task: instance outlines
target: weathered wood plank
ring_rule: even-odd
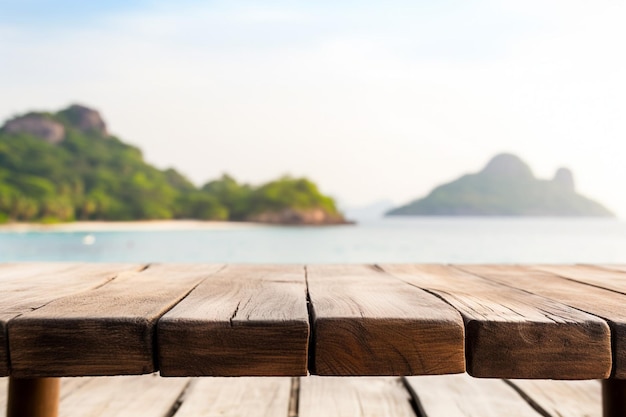
[[[571,280],[582,282],[586,284],[591,285],[626,294],[626,273],[623,271],[606,269],[588,265],[536,265],[530,267],[535,270],[549,272]]]
[[[189,378],[161,378],[155,375],[107,377],[83,377],[65,378],[61,379],[60,417],[148,417],[169,416],[172,408],[190,380]],[[8,378],[0,378],[0,416],[4,416],[7,405]]]
[[[202,280],[222,267],[217,265],[157,265],[140,272],[122,274],[105,285],[74,295],[58,299],[34,311],[22,315],[10,321],[8,328],[12,375],[19,377],[110,375],[151,373],[156,370],[154,350],[155,339],[154,334],[157,319],[185,296]]]
[[[8,382],[9,378],[7,377],[3,377],[1,378],[0,379],[0,416],[5,416],[6,414],[7,404]]]
[[[156,375],[105,377],[89,378],[80,386],[62,397],[60,404],[59,417],[169,417],[173,406],[189,382],[189,378],[161,378]]]
[[[592,379],[609,377],[611,367],[611,345],[609,327],[604,320],[549,299],[487,280],[451,267],[436,265],[390,265],[382,268],[405,281],[437,294],[459,310],[464,317],[466,328],[466,352],[468,373],[474,376],[495,378]]]
[[[138,271],[145,266],[134,264],[79,264],[57,263],[29,263],[25,264],[4,264],[0,270],[0,376],[5,376],[9,374],[8,346],[7,330],[9,321],[16,317],[41,307],[56,299],[99,286],[113,279],[120,273],[127,271]]]
[[[626,378],[626,308],[626,295],[562,278],[550,272],[538,271],[531,268],[522,266],[478,265],[459,266],[459,268],[487,279],[518,288],[545,297],[549,298],[606,319],[611,329],[611,334],[613,349],[613,376],[622,379]]]
[[[407,384],[415,396],[418,407],[423,415],[429,417],[471,417],[475,416],[488,417],[541,417],[538,413],[513,389],[501,380],[493,379],[476,379],[464,374],[459,375],[406,377]]]
[[[319,377],[313,376],[300,379],[299,417],[345,417],[349,416],[368,417],[414,417],[415,414],[410,403],[410,397],[399,378],[367,377]]]
[[[92,380],[92,377],[74,377],[70,378],[61,378],[61,390],[60,397],[61,401],[70,395],[76,390],[88,383]]]
[[[43,263],[27,262],[25,263],[0,263],[0,282],[13,280],[16,279],[23,279],[35,275],[44,271],[47,273],[51,273],[66,270],[70,268],[78,266],[80,264],[63,262],[59,263]]]
[[[356,265],[346,266],[307,266],[307,276],[313,324],[314,362],[310,373],[321,375],[406,375],[455,373],[464,371],[464,353],[463,324],[460,316],[456,311],[436,297],[394,278],[373,267]]]
[[[552,417],[602,417],[602,405],[601,386],[598,381],[562,381],[540,380],[509,380],[508,383],[524,396],[531,403],[533,403]]]
[[[197,287],[180,303],[160,319],[158,325],[159,362],[162,376],[285,376],[306,375],[307,369],[309,326],[307,307],[305,273],[303,266],[269,266],[240,265],[227,267]]]
[[[595,264],[592,266],[594,266],[610,270],[617,271],[626,272],[626,265],[624,264]]]
[[[289,378],[161,378],[155,374],[139,376],[68,378],[62,380],[60,417],[169,416],[174,405],[180,406],[175,417],[282,416],[287,417],[291,383]],[[428,417],[485,416],[540,417],[527,406],[532,404],[542,410],[545,417],[601,417],[601,401],[600,384],[596,381],[507,380],[512,389],[500,380],[476,379],[461,375],[410,377],[405,379],[424,415]],[[395,378],[371,378],[308,377],[300,379],[299,412],[300,417],[317,416],[333,417],[348,416],[413,416],[408,393]],[[4,415],[8,378],[0,378],[0,415]]]
[[[288,417],[288,412],[290,396],[291,379],[274,377],[266,378],[199,378],[190,387],[181,406],[177,412],[175,417],[237,417],[241,416],[252,417]]]

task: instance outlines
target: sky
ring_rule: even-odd
[[[477,0],[347,1],[154,1],[0,0],[0,120],[31,110],[56,110],[77,102],[100,110],[113,134],[141,148],[147,161],[161,167],[175,167],[199,185],[226,172],[241,180],[257,184],[285,174],[309,177],[344,206],[362,205],[388,198],[399,204],[423,196],[435,186],[479,169],[496,153],[512,151],[527,162],[539,178],[551,178],[561,165],[573,170],[579,192],[596,199],[626,219],[626,47],[626,3],[622,1],[534,0],[519,2]]]

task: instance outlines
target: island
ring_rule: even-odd
[[[426,196],[386,212],[387,216],[514,216],[525,216],[614,217],[613,213],[601,204],[577,193],[572,172],[566,168],[559,168],[551,180],[537,179],[528,165],[515,155],[504,153],[494,156],[480,172],[465,175],[451,182],[436,187]]]
[[[76,104],[58,112],[32,112],[9,119],[0,129],[0,223],[15,222],[33,222],[52,223],[78,220],[95,221],[115,221],[173,219],[188,219],[253,222],[304,225],[346,224],[333,199],[321,193],[316,184],[305,178],[282,177],[258,186],[243,184],[226,174],[199,187],[174,169],[161,170],[144,161],[141,150],[124,142],[109,132],[99,112],[86,106]]]

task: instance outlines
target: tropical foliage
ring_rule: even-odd
[[[30,221],[53,222],[80,220],[123,220],[184,218],[222,220],[246,220],[250,215],[268,210],[320,208],[331,214],[338,213],[333,200],[321,194],[314,183],[308,180],[285,177],[257,187],[239,183],[230,176],[225,175],[198,188],[175,169],[160,170],[145,162],[139,149],[124,143],[116,137],[78,130],[66,113],[61,112],[56,114],[44,114],[65,126],[65,137],[59,144],[53,144],[29,134],[0,131],[0,222],[13,221]]]

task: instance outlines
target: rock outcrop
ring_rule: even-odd
[[[555,174],[553,181],[554,182],[563,188],[568,190],[575,191],[575,184],[573,175],[572,171],[566,168],[559,168]]]
[[[57,144],[63,141],[66,136],[66,128],[71,128],[76,129],[84,133],[104,137],[109,135],[104,121],[98,111],[89,108],[84,106],[75,104],[57,113],[43,113],[33,112],[13,118],[5,123],[1,130],[10,134],[26,134],[34,136],[52,144]]]
[[[78,104],[75,104],[60,112],[61,115],[65,116],[72,125],[74,127],[85,133],[96,133],[102,136],[108,136],[106,125],[99,112],[95,110]]]
[[[491,159],[481,172],[486,175],[489,175],[505,177],[526,178],[534,178],[533,174],[529,166],[516,155],[505,153],[497,155]]]
[[[600,204],[576,192],[572,171],[565,168],[559,169],[552,180],[537,179],[526,163],[513,154],[501,154],[496,156],[479,173],[467,174],[454,181],[437,187],[426,196],[390,211],[386,215],[429,215],[452,216],[569,216],[592,217],[614,217],[613,213]]]
[[[277,211],[264,212],[250,216],[246,219],[247,221],[271,224],[298,225],[325,225],[350,224],[340,215],[328,213],[322,209],[317,208],[300,210],[290,208]]]
[[[6,122],[2,130],[7,133],[12,134],[26,134],[34,136],[52,144],[60,143],[65,137],[65,127],[60,123],[54,120],[46,114],[36,113],[31,113],[17,117]]]

